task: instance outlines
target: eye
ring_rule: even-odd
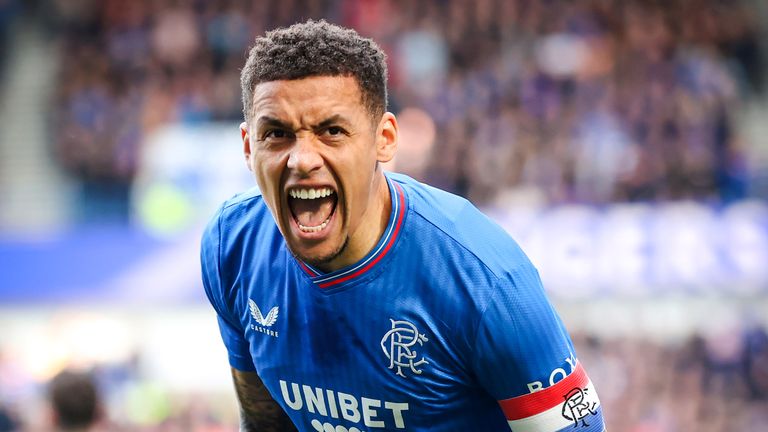
[[[346,134],[346,131],[342,128],[338,126],[331,126],[327,128],[326,128],[324,132],[327,135],[333,137],[338,137]]]
[[[285,130],[281,129],[271,129],[267,131],[263,134],[263,139],[280,139],[287,138],[289,137],[289,133]]]

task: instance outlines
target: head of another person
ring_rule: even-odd
[[[65,431],[86,430],[98,420],[99,410],[99,401],[98,392],[93,377],[86,373],[64,370],[56,375],[49,384],[49,398],[53,412],[53,421],[58,428]]]
[[[397,146],[397,123],[394,115],[386,111],[387,90],[385,53],[371,40],[364,38],[354,31],[321,21],[310,21],[272,31],[256,39],[240,76],[245,120],[240,126],[247,166],[253,172],[263,197],[291,251],[299,258],[326,271],[349,265],[361,258],[376,244],[389,214],[389,194],[380,163],[392,160]]]

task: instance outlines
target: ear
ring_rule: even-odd
[[[376,141],[377,161],[382,163],[386,163],[393,159],[397,149],[398,139],[398,126],[396,116],[390,112],[387,112],[383,114],[377,129]]]
[[[252,170],[251,165],[251,155],[252,155],[249,135],[248,130],[248,125],[246,122],[242,122],[239,127],[241,134],[241,138],[243,142],[243,150],[245,159],[249,170]]]

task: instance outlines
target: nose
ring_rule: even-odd
[[[323,166],[324,160],[318,151],[317,144],[311,137],[303,136],[297,136],[288,158],[287,167],[301,175],[307,175]]]

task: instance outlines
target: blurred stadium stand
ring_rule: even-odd
[[[25,429],[43,428],[44,383],[65,366],[91,370],[104,391],[111,430],[219,430],[237,423],[225,356],[198,281],[197,243],[202,225],[220,201],[254,184],[240,159],[237,127],[240,117],[239,71],[252,38],[269,29],[313,17],[351,26],[380,43],[390,58],[390,110],[398,114],[403,134],[399,157],[390,167],[470,198],[513,234],[536,263],[598,387],[611,431],[748,431],[768,429],[768,39],[768,4],[763,0],[427,0],[288,0],[252,2],[229,0],[0,0],[0,431],[15,422]]]

